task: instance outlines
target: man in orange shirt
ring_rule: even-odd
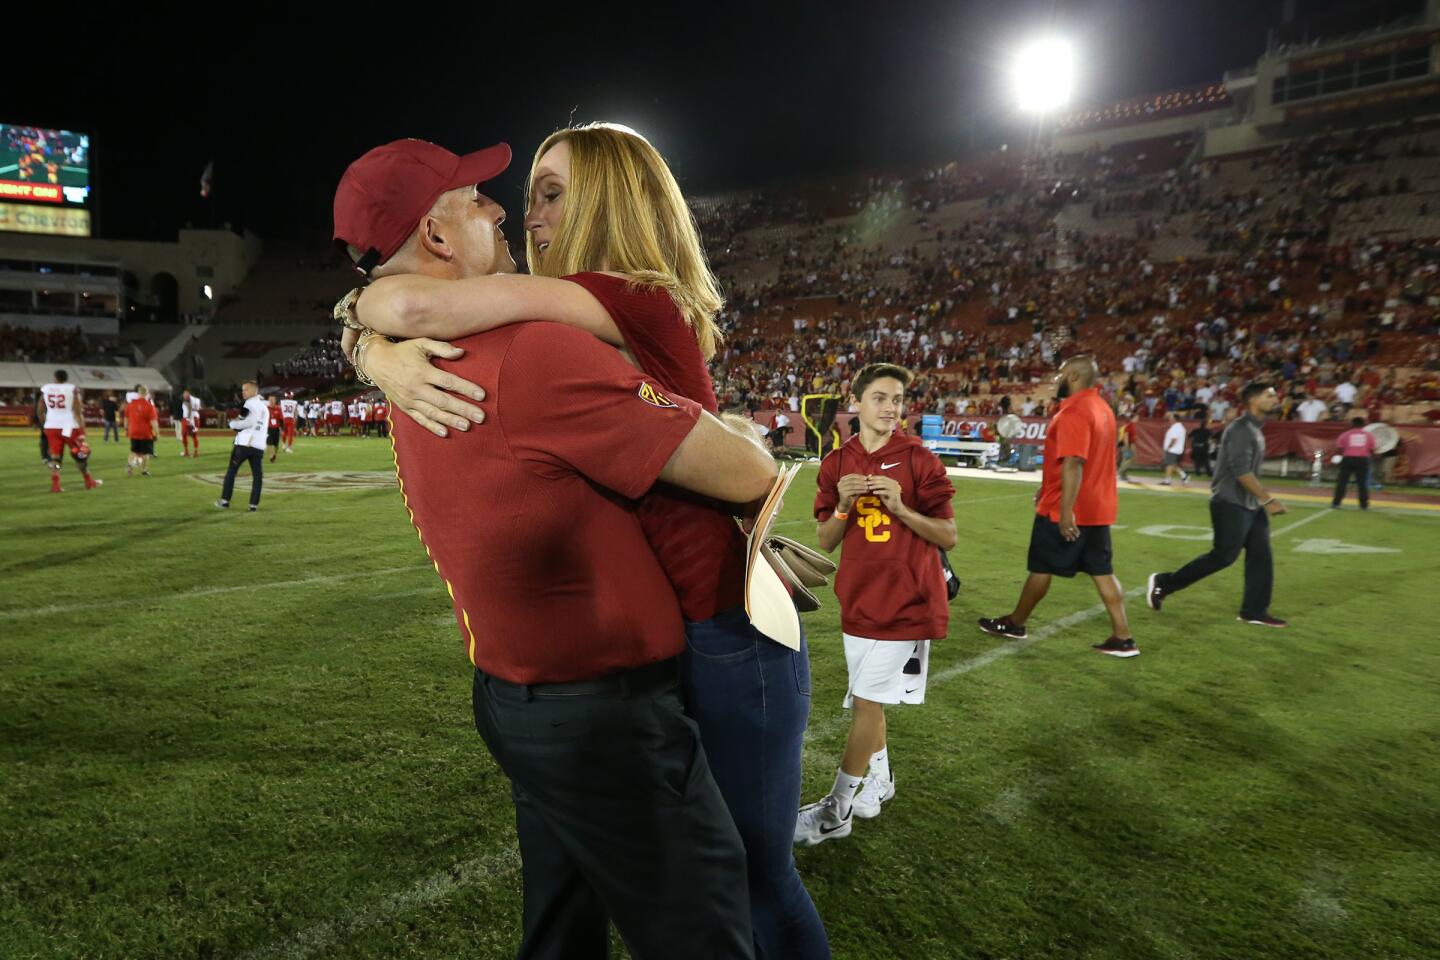
[[[979,619],[980,629],[990,635],[1023,641],[1028,635],[1025,625],[1031,613],[1047,593],[1053,576],[1073,577],[1078,571],[1091,575],[1112,622],[1111,637],[1091,647],[1099,652],[1126,659],[1140,654],[1128,626],[1122,587],[1113,573],[1110,527],[1116,520],[1118,505],[1115,455],[1117,434],[1115,416],[1096,385],[1098,371],[1093,357],[1084,354],[1064,361],[1056,378],[1059,406],[1049,423],[1045,441],[1042,485],[1035,498],[1036,508],[1028,559],[1029,575],[1016,606],[1009,616]]]
[[[132,476],[136,466],[140,467],[142,476],[149,477],[148,460],[153,454],[158,428],[158,414],[148,395],[148,388],[138,384],[135,389],[136,397],[126,404],[125,411],[126,425],[131,447],[127,468],[127,476]]]

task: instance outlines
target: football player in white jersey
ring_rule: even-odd
[[[47,464],[51,471],[52,483],[51,490],[56,493],[63,492],[60,477],[64,451],[68,446],[72,457],[83,476],[85,489],[91,489],[102,483],[90,475],[88,468],[90,449],[85,440],[82,399],[77,388],[67,382],[68,376],[66,370],[56,370],[53,382],[42,386],[38,402],[44,417],[43,428],[48,446]]]
[[[293,446],[296,430],[296,420],[298,404],[291,393],[287,392],[280,401],[280,407],[282,415],[282,431],[281,440],[283,453],[293,453]]]
[[[200,420],[201,401],[187,389],[182,394],[182,415],[180,424],[182,444],[182,456],[191,456],[198,457],[198,439]],[[189,450],[193,443],[193,455]]]
[[[329,435],[339,435],[344,408],[343,402],[337,398],[330,401]]]

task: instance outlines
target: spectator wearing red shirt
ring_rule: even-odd
[[[131,449],[127,464],[127,476],[133,476],[134,468],[139,467],[143,477],[149,477],[148,460],[154,453],[154,444],[157,437],[158,423],[158,414],[148,395],[148,388],[138,384],[135,389],[136,397],[125,405],[125,421]]]
[[[385,400],[382,398],[376,402],[374,409],[374,419],[377,426],[377,432],[380,438],[388,438],[389,434],[389,422],[388,424],[389,412]]]
[[[886,738],[885,705],[923,703],[930,642],[948,633],[948,599],[938,549],[952,550],[957,539],[952,507],[953,487],[941,462],[918,438],[898,432],[911,371],[893,364],[879,363],[866,366],[856,375],[850,404],[858,408],[862,430],[822,460],[814,508],[819,546],[828,552],[843,544],[836,586],[849,680],[844,706],[854,708],[849,735],[831,791],[823,799],[800,810],[795,830],[795,842],[808,846],[850,835],[854,817],[873,818],[896,793]]]
[[[685,646],[681,612],[632,503],[659,481],[728,502],[747,502],[765,493],[776,467],[753,438],[731,431],[692,401],[665,390],[596,338],[558,324],[524,323],[465,338],[454,348],[428,341],[420,349],[450,357],[435,371],[439,385],[457,387],[470,380],[492,385],[486,428],[445,440],[441,409],[391,419],[405,503],[451,595],[475,674],[476,727],[513,783],[525,881],[523,956],[606,957],[608,913],[637,957],[672,956],[675,943],[702,940],[716,957],[753,956],[743,848],[679,698],[677,656]],[[455,284],[514,268],[498,226],[505,212],[474,185],[504,170],[510,154],[503,144],[462,158],[413,139],[377,148],[348,169],[336,197],[336,233],[361,270],[378,279],[391,274],[423,274]],[[362,337],[353,358],[363,374],[372,338]],[[465,496],[455,496],[455,479],[464,477]]]
[[[1093,357],[1081,355],[1065,361],[1056,378],[1059,407],[1047,426],[1041,487],[1036,494],[1036,510],[1028,556],[1029,574],[1012,614],[997,618],[981,618],[978,622],[983,632],[1008,639],[1027,638],[1026,624],[1034,609],[1047,593],[1053,576],[1072,577],[1079,571],[1091,576],[1112,623],[1111,636],[1092,647],[1099,652],[1127,659],[1140,654],[1128,625],[1122,588],[1113,573],[1110,527],[1116,521],[1118,504],[1115,461],[1116,427],[1114,415],[1097,388],[1098,371]]]
[[[1341,458],[1338,478],[1331,506],[1338,509],[1344,500],[1351,477],[1356,481],[1360,509],[1368,511],[1369,495],[1369,477],[1371,461],[1377,446],[1374,435],[1365,430],[1365,418],[1355,416],[1351,421],[1351,429],[1342,434],[1337,440],[1336,447]]]
[[[280,448],[283,423],[283,414],[279,402],[278,395],[272,397],[267,401],[268,423],[266,437],[266,446],[272,451],[269,458],[269,462],[275,462]]]
[[[453,283],[416,275],[379,278],[354,304],[360,321],[383,334],[416,333],[447,340],[538,317],[564,322],[622,351],[663,390],[690,397],[712,414],[719,410],[706,363],[718,343],[714,313],[722,303],[678,187],[658,153],[640,136],[622,128],[598,125],[557,133],[537,153],[527,225],[531,276],[493,275]],[[795,865],[792,840],[800,796],[804,734],[810,709],[808,648],[802,630],[799,650],[780,645],[754,627],[744,609],[745,543],[729,507],[662,483],[638,502],[636,514],[681,606],[687,644],[680,663],[687,711],[698,723],[707,759],[746,848],[751,916],[758,955],[815,960],[830,956],[824,927]],[[474,397],[479,387],[462,379],[441,384],[428,361],[433,340],[394,345],[376,341],[365,353],[366,372],[394,399],[399,409],[435,426],[465,424],[466,409],[430,383]],[[588,244],[566,244],[563,238],[586,227],[561,216],[567,204],[640,241],[622,244],[614,233]],[[571,180],[571,163],[586,165],[580,187]],[[604,269],[609,263],[630,265],[628,274]],[[753,436],[753,423],[744,422],[738,429]],[[633,174],[647,187],[630,190]],[[647,244],[648,231],[658,231],[657,243]]]

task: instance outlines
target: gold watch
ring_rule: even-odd
[[[362,332],[367,329],[358,319],[356,312],[356,304],[364,288],[358,287],[353,289],[336,303],[333,312],[333,318],[347,328]]]

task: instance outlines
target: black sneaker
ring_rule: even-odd
[[[1006,616],[998,619],[979,618],[977,622],[981,630],[987,634],[1008,639],[1026,639],[1028,635],[1025,627],[1013,623],[1010,618]]]
[[[1133,639],[1121,640],[1112,636],[1102,643],[1098,644],[1092,644],[1092,648],[1098,652],[1120,658],[1130,658],[1138,656],[1140,652]]]
[[[1158,613],[1161,609],[1166,593],[1158,584],[1159,573],[1152,573],[1149,577],[1147,583],[1146,602],[1148,607]]]
[[[258,508],[256,505],[251,505],[247,508],[249,512],[257,512]]]
[[[223,509],[228,509],[230,505],[228,501],[221,499],[217,499],[214,504],[215,507]]]
[[[1267,614],[1256,617],[1248,617],[1244,615],[1237,616],[1237,620],[1250,624],[1259,625],[1275,628],[1283,628],[1288,627],[1288,622],[1282,619],[1271,616]]]

